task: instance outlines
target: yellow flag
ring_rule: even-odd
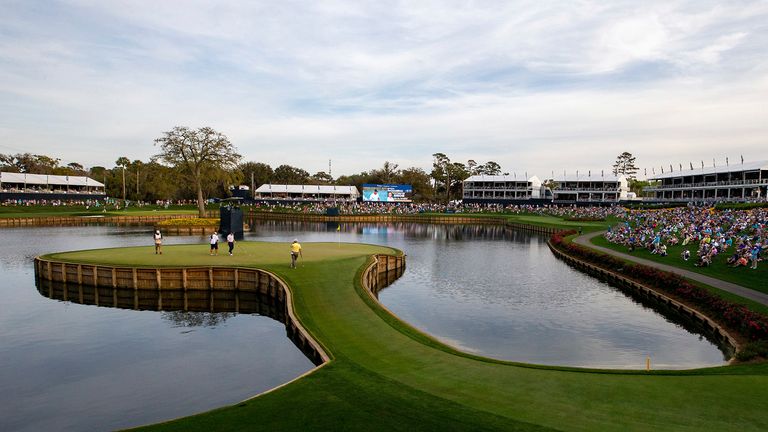
[[[340,225],[341,224],[337,225],[337,231],[340,231]]]

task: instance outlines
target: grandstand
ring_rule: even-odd
[[[627,199],[629,190],[627,177],[620,175],[621,176],[608,175],[592,176],[591,173],[587,175],[566,175],[552,180],[553,187],[552,191],[555,203],[595,203],[616,202]]]
[[[768,184],[768,161],[755,162],[738,164],[731,166],[697,168],[674,171],[655,175],[648,179],[653,183],[644,190],[653,193],[654,199],[664,201],[738,201],[765,200]]]
[[[0,200],[14,199],[31,200],[69,200],[92,199],[103,199],[105,195],[105,185],[88,177],[82,176],[69,176],[4,172],[0,172]]]
[[[302,201],[355,201],[360,197],[358,189],[354,186],[316,185],[298,185],[276,184],[265,184],[254,190],[254,200],[272,200],[283,201],[287,200]]]
[[[542,182],[537,176],[533,176],[527,179],[518,179],[515,177],[507,175],[490,176],[482,175],[478,175],[470,177],[463,181],[463,192],[462,197],[464,203],[509,203],[521,201],[540,200],[544,200],[551,201],[552,198],[550,190],[542,186]]]

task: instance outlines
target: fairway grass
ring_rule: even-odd
[[[768,430],[768,412],[764,409],[768,394],[768,367],[764,365],[745,365],[696,370],[659,372],[590,370],[527,365],[484,358],[458,351],[398,320],[363,290],[360,279],[372,253],[398,254],[390,248],[362,244],[304,243],[304,259],[297,270],[289,267],[288,244],[238,242],[233,258],[222,251],[217,257],[209,257],[207,245],[165,246],[163,255],[154,255],[152,246],[51,254],[45,258],[93,264],[155,266],[242,266],[263,268],[284,280],[293,292],[293,309],[303,325],[325,347],[332,361],[307,375],[273,391],[233,406],[145,428],[149,430],[364,430],[368,431],[417,430],[574,430],[591,431],[724,430]]]

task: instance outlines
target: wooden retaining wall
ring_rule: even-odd
[[[503,224],[506,219],[502,217],[472,217],[457,215],[433,216],[409,215],[377,215],[373,214],[369,215],[347,215],[331,216],[314,214],[292,213],[280,213],[250,212],[246,217],[258,220],[284,220],[314,222],[342,222],[349,223],[353,222],[368,223],[375,223],[382,222],[386,223],[395,222],[404,222],[438,224]]]
[[[505,225],[506,227],[514,230],[518,230],[536,233],[550,235],[563,230],[562,228],[540,226],[515,222],[506,222]]]
[[[633,291],[664,304],[680,314],[696,321],[706,328],[722,342],[730,346],[736,353],[741,349],[741,345],[726,329],[704,314],[649,287],[617,273],[578,259],[569,255],[556,247],[549,240],[547,244],[555,256],[572,266],[589,274],[596,276],[613,284]]]
[[[374,256],[374,262],[365,269],[362,276],[362,283],[364,288],[368,291],[376,298],[378,298],[378,293],[384,288],[390,285],[400,277],[404,273],[406,260],[404,255],[397,256],[380,254]]]
[[[286,311],[285,325],[288,336],[316,365],[329,361],[329,356],[301,325],[293,310],[290,289],[276,276],[264,270],[247,268],[193,267],[175,268],[154,268],[118,267],[61,262],[36,257],[34,263],[36,277],[45,281],[67,285],[85,285],[118,289],[133,289],[137,296],[141,296],[143,291],[178,292],[204,291],[214,292],[218,290],[252,292],[267,296],[285,305]]]

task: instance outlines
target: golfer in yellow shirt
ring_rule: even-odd
[[[298,258],[299,257],[303,257],[301,245],[299,244],[297,239],[294,239],[290,247],[291,261],[291,268],[296,268],[296,262]]]

